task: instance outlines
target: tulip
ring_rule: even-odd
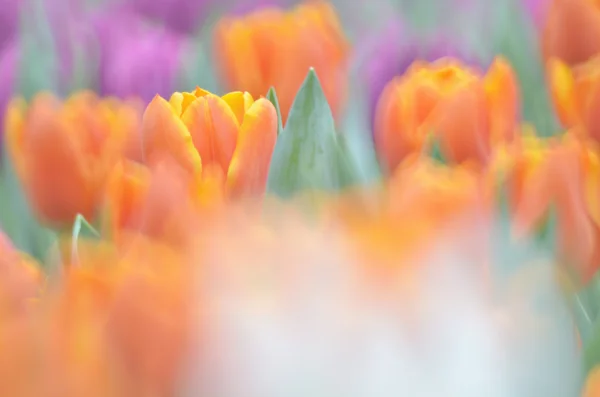
[[[226,176],[228,191],[234,195],[255,193],[259,194],[264,192],[272,153],[274,149],[277,133],[277,115],[274,107],[265,97],[255,101],[249,93],[233,92],[220,97],[198,88],[194,93],[174,93],[168,101],[157,95],[149,105],[144,115],[142,130],[145,160],[151,167],[167,159],[174,160],[180,167],[197,176],[215,172]]]
[[[123,154],[130,136],[136,125],[136,109],[118,101],[99,99],[91,92],[84,92],[73,95],[64,104],[46,92],[37,95],[28,107],[24,100],[16,99],[9,106],[6,118],[6,140],[10,156],[34,211],[41,220],[59,226],[71,224],[78,213],[91,220],[94,216],[109,172]]]
[[[542,32],[542,52],[545,60],[556,57],[573,66],[586,61],[600,53],[600,4],[593,0],[550,0],[546,15],[546,20]]]
[[[119,266],[128,269],[115,292],[113,301],[106,324],[108,346],[113,348],[115,360],[114,365],[129,379],[128,386],[132,388],[127,395],[175,395],[185,368],[192,342],[194,321],[193,310],[198,308],[192,292],[195,281],[194,272],[180,251],[175,251],[152,240],[137,238],[120,261]]]
[[[600,396],[600,367],[596,367],[591,371],[590,371],[587,377],[582,395],[582,397],[595,397]]]
[[[198,183],[172,163],[162,163],[155,169],[150,169],[143,165],[128,161],[124,161],[114,167],[105,190],[103,234],[111,237],[118,244],[126,243],[131,234],[140,234],[171,245],[181,247],[187,242],[197,226],[208,223],[210,212],[215,206],[202,207],[202,194],[208,196],[213,204],[222,202],[221,181],[211,177]],[[194,221],[199,214],[203,214],[203,222]],[[201,213],[202,209],[207,209],[209,214]],[[215,185],[216,189],[206,189]]]
[[[7,44],[11,42],[16,35],[18,28],[20,6],[21,0],[9,0],[2,3],[4,4],[0,9],[0,52],[4,49]]]
[[[184,55],[191,52],[191,42],[186,36],[155,27],[146,26],[139,17],[120,9],[113,11],[109,9],[103,13],[92,14],[91,20],[97,34],[99,46],[99,92],[103,95],[116,96],[120,98],[140,97],[147,105],[157,93],[162,96],[170,95],[176,88],[178,75],[182,72],[185,65]]]
[[[40,294],[42,285],[42,274],[37,263],[26,255],[17,251],[8,238],[0,231],[0,269],[2,276],[0,283],[0,316],[4,316],[10,314],[23,312]]]
[[[149,19],[160,23],[170,30],[178,33],[187,34],[193,34],[201,28],[208,11],[214,1],[210,0],[198,0],[194,1],[184,0],[127,0],[127,6],[135,13]]]
[[[368,91],[369,101],[369,111],[372,119],[374,118],[377,102],[387,83],[398,75],[404,74],[411,64],[418,59],[432,62],[440,58],[449,56],[458,58],[471,64],[472,58],[455,43],[443,37],[435,37],[419,38],[404,24],[400,20],[396,19],[389,23],[380,31],[375,34],[366,36],[360,43],[355,56],[359,58],[361,75],[364,79]]]
[[[517,236],[524,237],[531,236],[547,217],[550,210],[556,211],[558,226],[558,253],[569,262],[581,277],[583,282],[588,282],[596,272],[600,263],[600,223],[592,204],[599,203],[600,190],[594,191],[593,184],[599,171],[596,153],[584,146],[571,133],[559,139],[545,142],[533,137],[526,137],[518,150],[512,153],[513,159],[512,169],[508,172],[508,180]]]
[[[600,142],[600,59],[600,55],[587,62],[570,68],[568,64],[556,58],[549,60],[548,69],[549,82],[554,103],[560,120],[564,127],[568,128],[577,127],[579,131],[596,142]]]
[[[433,63],[415,62],[404,75],[393,80],[387,85],[377,105],[374,136],[376,147],[384,165],[391,173],[406,156],[424,150],[430,138],[437,139],[447,160],[456,163],[468,161],[484,165],[489,159],[494,145],[512,139],[517,118],[519,97],[515,74],[509,64],[501,58],[496,58],[485,76],[451,59],[441,59]]]
[[[272,85],[277,92],[283,121],[287,120],[287,116],[296,94],[304,80],[310,67],[314,68],[318,76],[329,104],[335,116],[341,109],[346,87],[346,65],[348,57],[348,46],[333,8],[326,3],[318,2],[299,6],[288,12],[273,8],[260,10],[240,18],[225,18],[218,23],[215,29],[215,44],[217,60],[228,88],[247,91],[254,96],[266,95]]]

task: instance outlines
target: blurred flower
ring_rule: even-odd
[[[5,112],[11,97],[13,96],[18,88],[18,72],[19,52],[17,43],[13,42],[4,49],[0,55],[0,77],[1,81],[0,86],[0,124],[0,153],[3,147],[4,121]]]
[[[2,7],[0,9],[0,51],[3,51],[6,46],[16,37],[18,29],[20,17],[20,5],[23,0],[7,0],[2,3]]]
[[[193,298],[192,291],[195,282],[194,271],[183,252],[175,251],[156,242],[138,237],[118,265],[129,268],[115,293],[115,298],[106,323],[108,346],[113,348],[115,358],[113,365],[129,379],[127,395],[176,395],[180,386],[179,382],[187,366],[193,340],[194,321],[201,308]]]
[[[467,63],[471,63],[471,58],[467,56],[464,50],[451,40],[445,37],[437,37],[419,38],[404,24],[398,19],[394,19],[381,30],[362,39],[355,53],[360,66],[360,73],[366,83],[369,99],[369,112],[373,120],[377,102],[386,85],[396,76],[404,74],[410,65],[418,59],[432,62],[440,58],[449,56],[458,58]]]
[[[349,52],[347,43],[334,10],[330,5],[324,2],[317,2],[297,6],[294,10],[286,12],[275,8],[260,10],[241,18],[223,18],[215,28],[215,46],[217,60],[228,88],[248,91],[255,97],[266,95],[271,86],[275,87],[279,101],[283,120],[287,120],[287,116],[296,94],[305,78],[310,67],[315,69],[334,115],[339,114],[346,91],[346,64]]]
[[[542,35],[542,46],[543,56],[545,60],[555,57],[561,59],[569,65],[574,65],[586,61],[600,53],[600,4],[594,0],[550,0]]]
[[[22,313],[31,303],[39,297],[43,284],[43,278],[39,265],[34,260],[23,253],[18,252],[7,237],[0,231],[0,271],[2,274],[0,281],[0,317],[4,318],[4,316]]]
[[[548,7],[552,0],[520,0],[523,6],[531,18],[536,27],[542,27],[545,20]]]
[[[10,104],[6,119],[7,146],[18,175],[37,215],[43,220],[56,225],[70,224],[79,212],[88,219],[93,219],[108,173],[123,154],[129,137],[137,126],[137,110],[122,102],[100,99],[92,92],[82,92],[72,96],[64,104],[48,93],[38,94],[28,107],[23,99],[16,99]]]
[[[589,372],[587,377],[582,395],[582,397],[596,397],[600,396],[600,367],[596,367],[596,368]]]
[[[548,74],[551,91],[557,112],[561,122],[565,128],[581,127],[585,135],[600,143],[600,55],[586,62],[570,68],[566,63],[556,58],[550,59],[548,63]]]
[[[385,166],[391,173],[407,155],[423,150],[430,138],[438,140],[445,157],[452,162],[473,161],[477,163],[485,163],[489,160],[494,144],[512,139],[518,114],[519,96],[515,75],[510,65],[503,58],[497,58],[484,76],[453,59],[441,59],[433,63],[415,62],[403,76],[395,78],[386,87],[378,103],[375,122],[375,139],[376,147]]]
[[[142,16],[153,20],[162,24],[170,30],[179,33],[188,34],[192,34],[200,30],[204,21],[208,15],[209,8],[216,2],[212,0],[127,0],[127,4],[130,5],[132,10]]]
[[[196,174],[216,171],[226,176],[228,189],[233,195],[253,193],[260,194],[264,192],[271,157],[275,144],[277,133],[277,115],[274,107],[268,100],[261,98],[255,101],[249,93],[233,92],[220,97],[197,88],[194,93],[174,93],[168,101],[157,95],[145,111],[142,130],[144,145],[144,154],[146,162],[151,165],[166,159],[174,159],[183,168]]]
[[[112,95],[124,98],[136,96],[149,103],[156,94],[164,96],[168,95],[176,89],[178,75],[182,70],[185,63],[184,55],[192,52],[191,42],[186,36],[163,29],[147,25],[137,16],[119,8],[115,10],[110,8],[102,12],[91,15],[91,20],[95,27],[99,44],[99,90],[102,95]]]
[[[509,190],[517,234],[521,237],[530,237],[540,229],[548,218],[550,211],[555,211],[557,218],[558,245],[560,253],[575,269],[586,283],[597,271],[600,261],[600,218],[593,216],[599,212],[593,207],[600,202],[600,188],[596,192],[591,184],[595,183],[595,177],[600,175],[600,170],[593,160],[598,157],[570,134],[556,140],[544,141],[532,136],[526,136],[518,149],[512,153],[513,165],[508,174]]]
[[[130,235],[140,234],[171,245],[181,247],[185,245],[198,227],[208,223],[211,214],[200,211],[205,208],[196,204],[205,204],[197,199],[203,194],[212,199],[211,204],[219,204],[224,201],[221,186],[222,181],[218,181],[216,189],[206,189],[207,184],[213,183],[213,179],[197,182],[171,162],[162,162],[156,169],[149,169],[143,165],[125,160],[114,168],[106,188],[106,192],[103,222],[103,234],[109,236],[119,244],[126,243]],[[202,214],[202,222],[195,221]],[[216,207],[208,206],[209,211]]]

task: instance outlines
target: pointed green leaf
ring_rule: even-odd
[[[331,111],[315,71],[311,68],[302,86],[297,94],[289,114],[284,130],[278,138],[274,151],[269,172],[267,187],[268,192],[284,197],[289,197],[303,190],[312,190],[335,191],[345,187],[340,162],[338,139]]]
[[[272,103],[275,108],[277,114],[278,122],[278,127],[277,132],[278,136],[282,134],[283,129],[283,125],[281,113],[279,104],[277,96],[274,87],[271,87],[268,92],[266,98]]]

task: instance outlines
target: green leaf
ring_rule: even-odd
[[[338,137],[339,142],[346,154],[347,160],[347,166],[352,173],[352,183],[365,184],[369,184],[380,181],[382,175],[377,155],[371,130],[365,91],[359,84],[360,79],[356,78],[351,78],[351,82],[349,94],[350,101],[344,115],[341,128],[342,132]]]
[[[78,214],[75,219],[72,229],[71,254],[72,260],[77,263],[78,259],[78,245],[80,238],[87,239],[98,239],[101,237],[99,232],[80,214]]]
[[[40,262],[40,264],[45,264],[49,248],[56,240],[56,233],[39,223],[29,206],[27,198],[15,173],[12,165],[8,151],[4,148],[0,169],[0,201],[3,205],[0,209],[0,227],[18,249],[29,254]]]
[[[20,40],[21,55],[20,60],[19,87],[25,98],[29,99],[38,92],[44,90],[58,92],[58,76],[59,60],[56,53],[56,47],[52,35],[52,31],[47,19],[42,0],[27,0],[21,13]]]
[[[541,249],[546,251],[554,255],[556,252],[556,245],[558,241],[557,230],[558,232],[558,219],[555,207],[551,206],[543,222],[535,236],[537,242]]]
[[[442,151],[439,139],[435,138],[432,138],[431,143],[429,147],[429,157],[438,162],[442,164],[447,164],[446,158],[445,157]]]
[[[302,86],[297,94],[289,114],[284,130],[278,138],[272,158],[267,184],[267,191],[282,197],[288,197],[305,190],[336,191],[346,186],[347,179],[342,173],[347,172],[341,162],[345,157],[341,153],[337,135],[332,114],[315,71],[311,68]]]
[[[491,47],[489,42],[483,43],[493,54],[502,54],[509,60],[517,75],[521,91],[523,119],[534,125],[538,133],[542,136],[550,136],[559,132],[557,121],[551,103],[545,79],[545,72],[535,28],[520,7],[519,1],[512,0],[508,2],[497,2],[497,9],[495,13],[495,35]]]
[[[277,96],[274,87],[271,87],[268,92],[266,98],[272,103],[275,108],[277,114],[278,122],[278,127],[277,132],[278,136],[282,134],[283,128],[283,123],[279,104]]]

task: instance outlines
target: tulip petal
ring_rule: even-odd
[[[397,79],[389,83],[384,90],[379,100],[376,111],[374,131],[375,144],[384,167],[391,173],[407,155],[411,153],[424,142],[424,137],[420,138],[414,134],[412,111],[411,98],[405,95],[406,91],[405,87],[401,81]]]
[[[573,74],[568,65],[558,59],[551,59],[548,63],[548,71],[550,82],[551,91],[557,112],[562,124],[566,127],[570,127],[576,124],[578,119],[577,112],[577,102],[575,94],[575,82]]]
[[[196,95],[186,92],[175,92],[170,98],[169,102],[174,109],[176,114],[180,117],[185,111],[190,104],[196,99]]]
[[[148,106],[143,116],[142,129],[145,162],[151,165],[155,165],[169,158],[171,158],[186,170],[195,174],[200,174],[202,167],[202,163],[201,158],[195,148],[190,134],[185,125],[177,115],[171,105],[164,99],[157,95]]]
[[[87,218],[93,218],[97,196],[96,183],[88,166],[91,159],[87,159],[85,149],[79,139],[78,126],[69,122],[59,101],[51,95],[42,94],[35,98],[30,107],[26,127],[23,154],[27,156],[26,174],[24,180],[28,193],[39,216],[48,222],[72,222],[79,212]]]
[[[221,98],[230,106],[238,121],[240,126],[243,122],[244,116],[247,111],[250,107],[253,104],[254,100],[251,95],[247,92],[235,91],[237,92],[232,92],[225,95]]]
[[[490,122],[488,116],[488,110],[483,86],[478,81],[460,89],[452,95],[445,98],[435,109],[426,123],[427,129],[433,132],[438,138],[444,155],[454,163],[459,163],[473,159],[485,164],[491,154],[491,147],[488,134]]]
[[[182,121],[189,131],[192,137],[193,143],[205,165],[216,163],[221,167],[224,173],[226,173],[235,149],[239,126],[235,115],[229,105],[222,98],[208,93],[206,96],[198,98],[189,106],[182,116]]]
[[[24,98],[18,98],[11,101],[7,107],[4,126],[5,135],[5,139],[7,146],[8,153],[9,153],[17,174],[23,176],[25,172],[26,160],[23,151],[24,139],[25,117],[24,115],[27,110],[27,105]]]
[[[491,121],[492,130],[490,133],[491,144],[496,144],[513,138],[517,119],[519,95],[516,77],[509,63],[504,59],[500,57],[495,59],[484,79],[484,87],[487,98]]]
[[[237,145],[228,172],[227,183],[231,193],[237,195],[243,193],[262,194],[265,190],[270,162],[277,138],[277,114],[273,105],[266,99],[260,97],[250,108],[246,114],[240,132]]]

